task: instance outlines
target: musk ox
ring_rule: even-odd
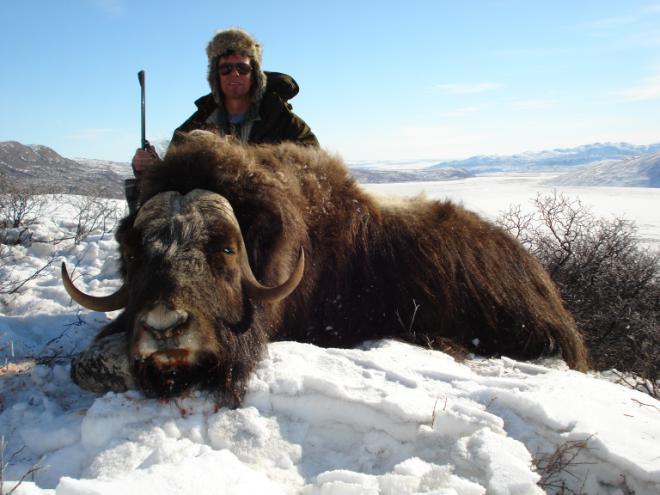
[[[116,235],[120,247],[123,288],[106,298],[86,295],[74,287],[63,268],[64,283],[74,300],[93,310],[125,309],[118,317],[101,331],[96,341],[120,333],[126,341],[127,366],[136,385],[149,396],[173,397],[195,385],[222,392],[237,404],[268,341],[288,339],[329,347],[350,347],[371,339],[396,338],[434,348],[526,359],[559,353],[572,368],[586,370],[587,356],[580,333],[545,270],[520,244],[498,227],[453,203],[417,198],[385,202],[377,200],[358,185],[340,159],[321,150],[288,144],[245,147],[200,130],[183,136],[168,152],[163,163],[142,179],[141,209],[123,219]]]

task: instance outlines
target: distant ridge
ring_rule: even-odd
[[[362,161],[349,164],[352,174],[362,182],[397,182],[447,180],[471,177],[482,174],[521,172],[525,173],[544,172],[565,172],[561,179],[557,178],[556,184],[575,185],[593,185],[644,187],[658,187],[658,172],[655,158],[660,152],[660,143],[645,145],[636,145],[623,143],[596,143],[570,148],[562,148],[509,155],[481,155],[461,160],[445,161],[421,160]],[[446,172],[444,176],[435,174]],[[587,169],[588,165],[596,167]],[[595,174],[601,177],[589,176]]]
[[[629,187],[647,187],[656,188],[660,187],[660,151],[639,157],[622,160],[609,160],[578,168],[547,181],[546,183],[552,185],[577,186],[606,186]]]
[[[50,148],[42,145],[24,145],[15,141],[0,142],[0,174],[9,178],[19,185],[26,186],[53,193],[58,193],[92,195],[111,198],[123,198],[123,179],[133,174],[128,164],[90,160],[74,160],[63,157]]]
[[[554,179],[552,183],[558,185],[624,186],[633,187],[660,187],[660,143],[645,145],[635,145],[627,143],[596,143],[571,148],[564,148],[502,156],[497,155],[472,157],[464,160],[446,161],[423,160],[417,161],[365,161],[347,164],[355,179],[364,183],[421,182],[463,179],[486,173],[528,172],[543,171],[564,171],[563,175]],[[50,148],[40,145],[24,145],[15,141],[0,142],[0,174],[9,177],[19,184],[38,186],[52,192],[75,194],[90,194],[114,198],[123,198],[123,179],[133,175],[128,163],[82,158],[71,159],[63,157]],[[167,140],[157,146],[163,155]]]
[[[549,170],[585,165],[606,160],[621,160],[636,157],[653,153],[660,152],[660,143],[645,145],[636,145],[620,142],[622,143],[594,143],[571,148],[559,148],[555,149],[500,156],[501,155],[476,156],[461,160],[439,162],[430,168],[460,168],[475,172],[496,172],[534,170],[544,169]]]

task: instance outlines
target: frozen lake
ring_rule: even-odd
[[[375,184],[366,185],[367,189],[383,194],[414,195],[424,192],[429,198],[448,199],[461,203],[467,208],[493,219],[508,209],[510,205],[520,204],[523,209],[528,210],[532,208],[532,201],[538,194],[549,195],[556,191],[572,198],[580,199],[583,204],[590,207],[596,215],[609,219],[620,217],[635,221],[640,239],[644,242],[660,247],[660,188],[604,187],[590,187],[556,186],[546,183],[559,174],[554,172],[538,174],[506,174],[488,175],[452,181]]]

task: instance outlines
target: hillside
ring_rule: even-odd
[[[560,186],[605,186],[628,187],[660,187],[660,151],[649,155],[623,160],[608,160],[576,169],[549,180],[547,184]]]
[[[27,186],[53,193],[59,193],[93,195],[111,198],[123,198],[123,179],[132,175],[130,168],[127,164],[94,160],[74,160],[63,157],[52,149],[41,145],[24,145],[15,141],[0,142],[0,175],[4,175],[20,186]]]

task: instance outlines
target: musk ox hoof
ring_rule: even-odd
[[[127,342],[125,333],[116,333],[95,341],[85,350],[72,359],[71,368],[71,376],[73,381],[82,388],[96,393],[117,392],[123,392],[129,389],[135,389],[136,386],[132,377],[127,357]]]

